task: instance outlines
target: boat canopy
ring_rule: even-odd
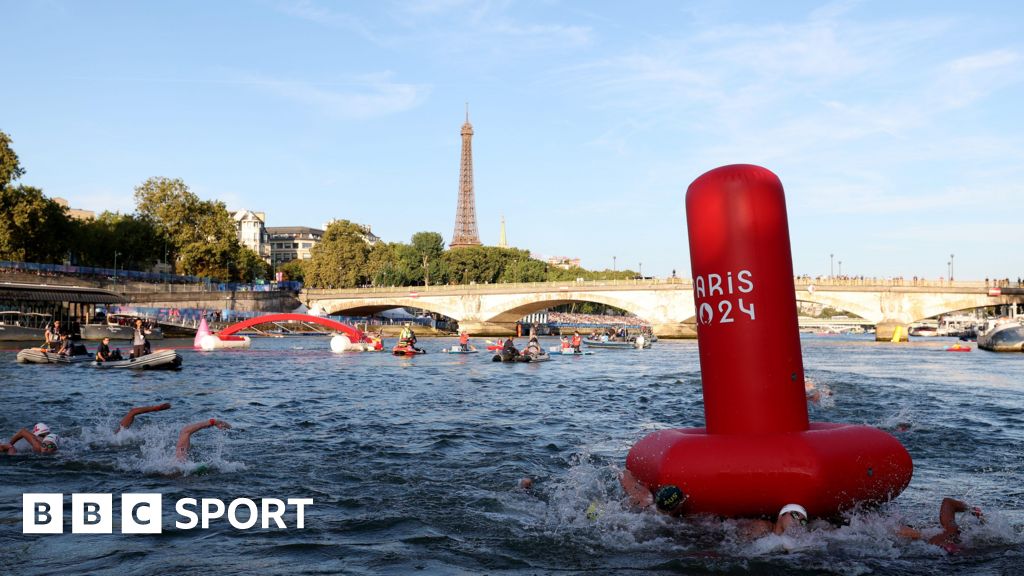
[[[102,304],[121,303],[126,301],[124,297],[112,292],[95,288],[74,286],[50,285],[39,285],[12,283],[0,283],[0,301],[45,302],[79,303],[88,304]]]

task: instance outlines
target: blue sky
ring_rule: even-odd
[[[750,2],[484,1],[334,2],[307,0],[140,2],[0,0],[0,19],[6,47],[0,102],[0,129],[8,133],[27,173],[21,180],[87,209],[133,211],[132,189],[150,176],[181,177],[199,196],[266,213],[269,226],[319,225],[334,217],[368,224],[387,241],[407,241],[416,231],[431,230],[451,240],[458,191],[460,130],[467,101],[474,129],[476,205],[481,240],[496,245],[503,214],[510,244],[543,256],[579,257],[591,269],[632,268],[656,275],[690,275],[683,199],[686,187],[701,173],[724,164],[756,163],[775,171],[786,187],[795,269],[800,274],[840,273],[873,276],[944,276],[952,253],[957,280],[1024,276],[1024,5],[1014,2]]]

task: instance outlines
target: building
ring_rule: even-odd
[[[95,219],[95,212],[89,210],[70,208],[67,200],[60,197],[55,197],[51,199],[61,206],[67,209],[67,212],[70,217],[77,220],[91,220]]]
[[[240,243],[251,249],[267,262],[271,262],[271,250],[269,240],[269,235],[265,226],[266,217],[264,212],[255,212],[247,210],[240,210],[233,213],[232,217],[235,223]]]
[[[575,258],[571,259],[567,257],[559,256],[554,256],[547,259],[546,261],[548,265],[568,270],[569,268],[580,267],[580,258]]]
[[[267,227],[266,231],[269,236],[270,254],[270,263],[274,266],[294,260],[305,260],[311,258],[311,249],[323,238],[324,230],[300,226],[287,226],[283,227]]]

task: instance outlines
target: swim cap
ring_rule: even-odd
[[[786,504],[780,511],[778,515],[780,518],[784,515],[789,512],[796,512],[802,515],[806,519],[810,518],[809,517],[806,510],[803,506],[796,504]]]
[[[662,511],[670,512],[688,498],[677,486],[671,485],[667,485],[659,489],[655,497],[655,502],[658,509]]]
[[[44,436],[50,432],[50,428],[46,424],[42,423],[37,423],[33,429],[33,433],[37,436]]]
[[[41,445],[45,447],[49,445],[54,449],[58,448],[57,435],[51,434],[41,440]]]

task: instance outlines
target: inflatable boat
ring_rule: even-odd
[[[93,359],[93,355],[87,352],[84,346],[75,346],[75,354],[71,355],[63,355],[48,351],[41,348],[34,348],[24,349],[18,352],[16,359],[17,363],[48,364],[71,364],[87,362]]]
[[[444,350],[442,351],[449,354],[470,354],[477,353],[480,351],[474,347],[472,347],[468,350],[462,350],[459,346],[454,346],[450,349]]]
[[[121,360],[99,361],[95,361],[91,364],[97,368],[149,370],[156,370],[160,369],[169,370],[173,370],[180,369],[182,362],[182,357],[173,350],[167,349],[161,349],[148,354],[135,358]]]

